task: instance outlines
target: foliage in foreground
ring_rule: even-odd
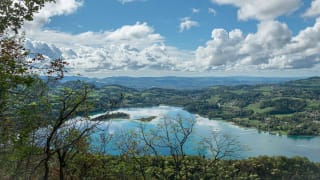
[[[153,156],[145,156],[137,158],[125,156],[113,156],[95,155],[87,153],[83,153],[70,161],[65,171],[65,178],[68,179],[256,179],[298,179],[305,180],[320,179],[320,165],[311,162],[304,158],[296,157],[292,158],[280,157],[270,157],[264,156],[242,160],[219,160],[215,161],[198,156],[187,156],[183,163],[183,167],[178,175],[174,173],[174,161],[172,157],[168,156],[161,156],[157,157]],[[58,179],[60,175],[58,165],[52,162],[52,170],[50,175],[51,179]],[[39,178],[36,174],[33,178]]]
[[[172,157],[161,157],[157,159],[153,157],[142,157],[138,160],[144,163],[142,167],[133,159],[129,157],[94,157],[90,160],[96,161],[91,167],[80,176],[83,177],[99,177],[104,178],[100,175],[108,175],[104,177],[119,179],[120,178],[133,178],[143,179],[143,174],[148,179],[236,179],[320,179],[320,166],[311,162],[304,158],[297,157],[293,158],[279,157],[267,157],[265,156],[243,160],[221,160],[215,161],[196,156],[187,157],[183,163],[184,164],[180,174],[176,178],[174,175],[174,165]],[[76,165],[83,165],[89,161],[80,160]],[[107,167],[103,167],[103,161],[108,163]]]

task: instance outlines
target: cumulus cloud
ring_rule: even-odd
[[[63,15],[69,14],[77,10],[82,4],[82,1],[72,0],[57,0],[56,4],[48,3],[40,12],[35,15],[35,21],[30,23],[25,24],[24,28],[28,39],[25,45],[32,53],[40,53],[44,55],[49,59],[64,58],[69,64],[69,72],[74,73],[87,74],[91,72],[104,72],[108,70],[142,70],[147,69],[175,71],[176,70],[187,70],[189,60],[194,56],[192,52],[179,50],[177,48],[165,45],[165,39],[159,34],[154,32],[154,29],[147,24],[138,22],[132,25],[125,25],[115,30],[110,31],[92,32],[89,31],[77,34],[73,34],[51,30],[42,30],[43,25],[49,22],[52,16]]]
[[[286,69],[309,68],[313,67],[320,63],[320,43],[320,18],[318,18],[314,26],[303,29],[298,35],[293,36],[286,24],[275,21],[265,21],[258,24],[258,29],[256,33],[252,33],[244,36],[241,30],[236,29],[229,32],[223,29],[214,29],[212,32],[212,39],[207,42],[205,46],[199,47],[196,51],[196,64],[208,70],[213,69],[238,69],[238,70],[247,68],[260,69]]]
[[[140,23],[138,22],[134,25],[126,25],[112,32],[108,32],[104,34],[106,34],[106,40],[115,42],[120,43],[118,42],[130,44],[137,47],[141,45],[144,46],[153,45],[151,44],[159,43],[163,42],[164,38],[159,34],[154,33],[154,29],[148,26],[147,23]]]
[[[51,17],[56,16],[66,15],[74,13],[77,9],[83,5],[83,1],[81,0],[56,0],[55,4],[54,2],[46,3],[46,4],[39,12],[34,15],[34,17],[33,21],[27,22],[25,24],[25,28],[29,30],[37,29],[41,28],[44,24],[49,23]]]
[[[190,63],[190,59],[194,56],[192,52],[179,50],[173,47],[165,45],[164,38],[159,34],[155,33],[153,28],[147,25],[147,23],[139,23],[139,22],[133,25],[126,25],[113,31],[99,32],[90,32],[74,35],[52,31],[51,32],[45,31],[42,36],[40,31],[33,38],[41,39],[41,41],[27,41],[26,47],[32,51],[42,53],[50,58],[61,57],[70,63],[70,72],[84,74],[94,72],[104,72],[108,70],[142,70],[146,69],[150,70],[187,71]],[[51,35],[48,37],[48,32]]]
[[[186,18],[182,18],[180,24],[180,32],[184,32],[183,31],[191,29],[193,27],[199,26],[199,23],[196,21],[191,20],[190,17],[184,17]]]
[[[209,14],[213,14],[215,16],[217,14],[216,10],[212,8],[208,8],[208,12]]]
[[[320,16],[320,0],[313,0],[311,6],[303,15],[305,17],[315,17]]]
[[[123,4],[135,2],[142,1],[147,1],[145,0],[117,0]]]
[[[214,29],[212,32],[212,40],[211,40],[207,42],[205,47],[201,47],[201,45],[196,51],[196,56],[197,66],[201,66],[198,68],[203,68],[207,70],[213,69],[217,69],[218,67],[223,68],[231,62],[236,61],[238,56],[237,51],[241,46],[241,42],[242,42],[244,38],[242,32],[238,29],[232,31],[228,33],[226,30],[222,29]]]
[[[210,0],[214,3],[216,3],[221,5],[230,4],[228,5],[233,5],[239,8],[238,13],[238,18],[241,20],[255,19],[260,20],[272,20],[280,16],[284,15],[289,14],[297,10],[301,3],[301,0],[267,0],[269,1],[261,0],[251,0],[253,1],[245,0],[241,1],[237,0]]]
[[[273,69],[289,69],[310,68],[320,64],[320,19],[319,17],[314,25],[303,30],[293,37],[287,25],[277,21],[265,21],[258,23],[257,32],[244,35],[242,31],[238,29],[233,30],[229,32],[223,29],[213,29],[211,39],[203,46],[201,46],[194,51],[184,51],[165,44],[165,39],[159,34],[155,33],[153,28],[146,23],[138,23],[131,25],[126,25],[112,31],[98,32],[89,32],[75,35],[64,33],[43,31],[43,36],[40,32],[32,39],[42,38],[42,41],[29,40],[26,44],[27,48],[35,52],[40,52],[50,58],[54,58],[61,57],[70,63],[69,72],[76,74],[78,73],[87,75],[91,73],[98,73],[103,74],[109,71],[155,70],[189,72],[199,72],[216,70],[231,71]],[[49,37],[44,35],[49,33]]]
[[[190,50],[186,51],[167,45],[164,38],[145,22],[122,26],[117,29],[97,32],[85,32],[77,34],[73,34],[51,30],[43,30],[42,26],[50,21],[51,16],[70,14],[82,6],[82,1],[70,0],[57,0],[57,5],[49,4],[35,16],[35,21],[25,25],[27,41],[26,46],[30,51],[45,54],[49,59],[62,58],[70,63],[69,72],[73,74],[79,73],[84,75],[93,74],[104,74],[111,71],[160,71],[193,72],[231,71],[271,69],[287,69],[310,68],[320,65],[320,18],[316,19],[315,24],[302,30],[294,37],[287,25],[273,19],[278,16],[292,12],[298,5],[294,3],[300,1],[288,0],[278,1],[270,0],[266,6],[251,7],[257,2],[264,3],[260,1],[211,0],[220,4],[231,4],[239,7],[239,19],[255,18],[262,21],[257,26],[257,32],[245,34],[239,29],[228,31],[224,29],[213,29],[211,39],[194,51]],[[197,21],[193,21],[188,17],[181,19],[180,30],[182,32],[199,25]],[[253,12],[240,12],[247,9]],[[315,0],[310,9],[315,6]],[[284,6],[284,10],[277,9]]]
[[[72,34],[58,31],[50,30],[43,30],[40,28],[25,28],[28,38],[50,43],[54,44],[58,46],[66,46],[70,47],[79,46],[87,46],[100,47],[106,44],[107,42],[117,44],[126,42],[131,44],[135,46],[146,46],[151,44],[163,42],[164,38],[160,34],[154,33],[154,29],[145,23],[141,23],[137,22],[136,24],[132,25],[126,25],[114,31],[91,32],[91,31],[81,33],[77,34]]]
[[[44,55],[51,59],[56,59],[62,57],[62,51],[54,45],[52,44],[48,44],[44,42],[38,41],[33,41],[29,39],[27,39],[25,43],[25,46],[30,52],[43,54]],[[30,54],[30,56],[33,56],[33,54]]]
[[[200,9],[196,8],[192,8],[191,11],[192,9],[192,13],[199,13],[200,11]]]
[[[102,47],[107,44],[119,45],[120,44],[129,44],[140,49],[141,48],[155,44],[159,44],[163,43],[164,39],[160,34],[154,33],[154,29],[146,23],[137,23],[133,25],[126,25],[113,31],[95,32],[86,32],[78,34],[71,34],[57,31],[49,30],[39,30],[31,32],[29,31],[27,32],[27,36],[32,39],[35,39],[40,41],[47,42],[61,46],[75,47],[84,46],[89,46],[97,48]]]
[[[244,55],[248,55],[255,58],[250,58],[250,61],[247,59],[246,63],[252,64],[256,64],[267,63],[269,56],[277,50],[282,48],[290,41],[291,37],[291,33],[286,24],[281,23],[276,21],[268,21],[266,22],[262,22],[258,25],[258,29],[257,33],[253,34],[249,34],[244,41],[241,48],[239,49],[239,53]]]

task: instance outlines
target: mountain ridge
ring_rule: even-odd
[[[248,85],[265,84],[284,83],[290,81],[301,79],[296,77],[247,77],[243,76],[221,77],[178,77],[174,76],[156,77],[137,77],[121,76],[102,78],[94,78],[71,76],[67,76],[60,82],[65,82],[69,81],[80,80],[100,86],[111,85],[119,85],[132,88],[139,89],[159,88],[172,89],[199,89],[206,88],[211,86],[220,85]]]

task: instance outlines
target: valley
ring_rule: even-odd
[[[155,88],[140,90],[117,85],[110,85],[99,87],[92,85],[93,90],[88,99],[93,103],[93,108],[92,112],[103,112],[111,109],[110,102],[122,101],[117,106],[118,108],[133,107],[149,107],[161,105],[165,105],[181,107],[189,112],[213,119],[219,118],[225,121],[232,122],[243,127],[252,127],[262,131],[283,135],[301,135],[312,136],[320,134],[320,78],[314,77],[312,78],[273,84],[244,85],[228,86],[213,86],[197,90],[183,90]]]

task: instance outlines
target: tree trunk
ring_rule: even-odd
[[[64,180],[64,169],[63,165],[60,164],[60,169],[59,170],[60,176],[60,180]]]
[[[42,179],[47,180],[49,179],[49,158],[47,157],[44,162],[45,170],[44,178]]]

